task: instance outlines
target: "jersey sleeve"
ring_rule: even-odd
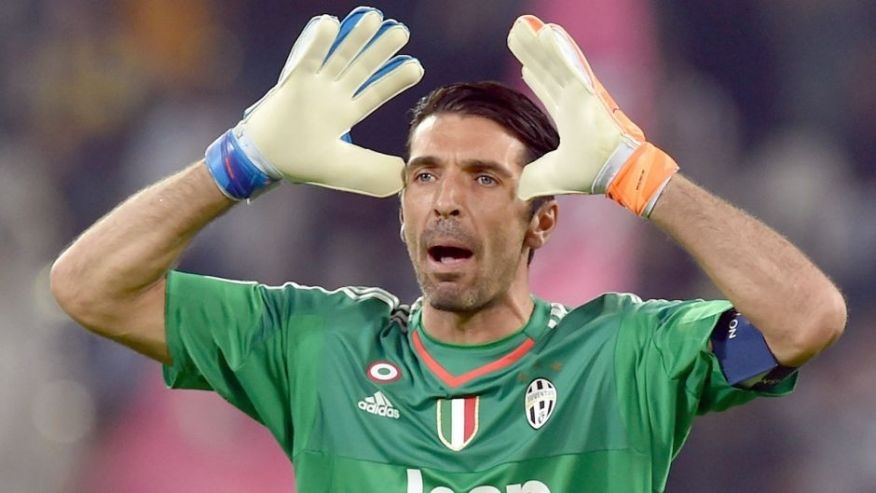
[[[300,381],[313,371],[313,361],[318,357],[322,322],[321,312],[329,308],[331,297],[324,291],[289,286],[271,287],[249,282],[241,282],[171,271],[168,275],[165,316],[167,346],[173,362],[163,368],[165,383],[172,388],[202,389],[215,391],[232,404],[269,428],[281,442],[292,439],[291,396]]]
[[[631,406],[640,418],[643,427],[651,429],[651,434],[666,434],[665,438],[673,443],[674,452],[678,450],[686,437],[693,419],[696,415],[723,410],[746,403],[759,396],[780,396],[791,392],[796,382],[796,374],[769,390],[748,390],[731,386],[727,381],[716,357],[709,348],[709,340],[715,325],[723,312],[731,308],[729,301],[676,301],[654,300],[644,302],[630,295],[620,301],[625,306],[616,351],[621,392],[644,404]]]

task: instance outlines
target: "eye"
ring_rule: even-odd
[[[487,186],[493,186],[499,183],[498,181],[490,175],[482,175],[477,175],[476,180],[480,185]]]
[[[435,180],[435,175],[430,172],[426,171],[419,171],[414,176],[414,181],[424,183],[431,182]]]

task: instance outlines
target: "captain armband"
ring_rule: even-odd
[[[729,384],[739,388],[757,390],[769,390],[796,372],[796,368],[782,366],[774,357],[760,331],[743,315],[732,309],[722,314],[715,326],[710,339],[713,351]]]

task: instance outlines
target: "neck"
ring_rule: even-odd
[[[534,304],[528,289],[528,282],[519,287],[510,289],[486,305],[471,312],[453,312],[436,309],[424,300],[422,319],[423,328],[433,338],[442,342],[461,345],[486,344],[509,336],[521,329],[528,321],[534,308]]]

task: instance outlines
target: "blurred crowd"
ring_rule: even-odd
[[[134,0],[5,0],[0,3],[0,293],[0,479],[2,492],[289,491],[292,473],[287,460],[260,429],[212,396],[161,390],[159,365],[79,329],[56,308],[48,292],[49,263],[73,238],[128,195],[200,158],[205,147],[273,84],[292,42],[309,17],[326,11],[340,16],[356,5],[352,1]],[[655,143],[674,156],[688,176],[776,228],[811,256],[840,286],[848,298],[850,318],[846,334],[835,347],[806,365],[795,394],[699,419],[670,476],[669,491],[876,492],[876,359],[870,354],[876,346],[876,254],[876,197],[869,190],[876,178],[876,3],[859,0],[694,1],[649,2],[645,0],[375,1],[371,3],[410,26],[413,38],[405,51],[419,57],[426,69],[426,79],[352,130],[355,142],[386,152],[403,153],[409,107],[433,87],[458,80],[501,79],[521,88],[517,67],[504,42],[515,16],[532,11],[569,28],[607,87]],[[377,285],[412,301],[419,293],[398,234],[397,202],[286,184],[283,188],[235,209],[200,234],[180,266],[194,272],[273,283],[288,281],[324,286]],[[539,295],[577,303],[605,290],[624,290],[659,298],[712,298],[721,296],[688,257],[658,231],[599,198],[575,198],[562,201],[561,236],[534,260],[533,273]]]

